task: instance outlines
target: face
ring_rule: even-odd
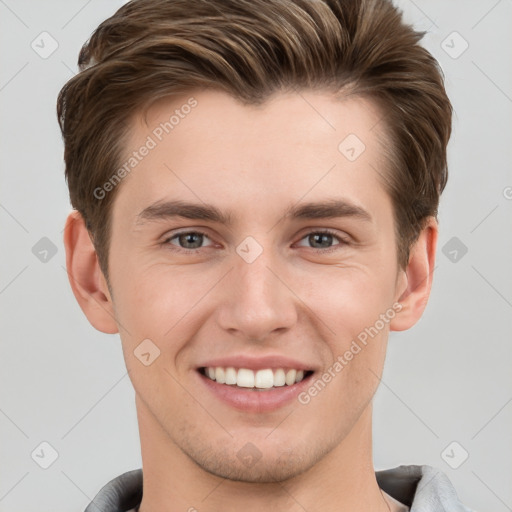
[[[399,312],[396,303],[403,289],[402,273],[398,270],[392,204],[378,177],[387,168],[378,136],[380,113],[368,100],[351,98],[341,102],[326,92],[279,93],[261,106],[243,106],[222,92],[201,91],[172,100],[161,100],[148,111],[147,124],[140,118],[135,119],[127,157],[143,145],[150,148],[123,180],[113,205],[109,267],[113,306],[122,341],[125,359],[137,396],[139,414],[143,424],[161,432],[168,446],[177,448],[201,468],[218,476],[247,481],[280,481],[305,471],[347,442],[374,395],[384,360],[390,320]],[[181,114],[168,134],[161,128],[177,108]]]

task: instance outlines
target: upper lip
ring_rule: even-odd
[[[224,367],[245,368],[255,371],[263,369],[276,369],[280,368],[287,369],[293,369],[307,371],[314,371],[310,364],[304,363],[288,357],[276,354],[271,354],[263,356],[252,356],[245,354],[233,355],[228,357],[218,358],[210,360],[198,365],[198,369],[205,367]]]

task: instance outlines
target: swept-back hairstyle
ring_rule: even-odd
[[[107,280],[112,201],[123,183],[99,199],[94,191],[108,181],[121,163],[133,115],[144,111],[157,99],[199,88],[213,88],[224,91],[245,104],[261,104],[279,90],[321,89],[370,98],[378,104],[383,114],[382,122],[391,143],[387,156],[389,164],[383,183],[392,200],[397,244],[398,264],[404,269],[408,262],[410,247],[416,240],[428,216],[437,216],[439,198],[447,179],[446,147],[451,133],[452,108],[444,88],[442,71],[433,56],[419,44],[425,32],[417,32],[403,21],[401,12],[388,0],[134,0],[127,3],[97,28],[81,50],[78,61],[80,72],[65,84],[58,96],[57,114],[65,145],[65,170],[72,206],[82,214],[94,244],[100,265]]]

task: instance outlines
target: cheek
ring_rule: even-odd
[[[356,336],[366,328],[371,326],[392,306],[393,296],[393,277],[390,273],[376,272],[363,267],[347,269],[334,269],[319,282],[326,282],[325,286],[308,287],[308,296],[305,301],[340,339],[344,339],[348,336]]]
[[[211,285],[207,279],[192,280],[177,268],[169,265],[149,265],[144,268],[141,264],[130,266],[127,261],[122,271],[115,275],[116,305],[117,321],[125,327],[121,334],[125,363],[134,387],[147,404],[151,404],[151,408],[171,417],[187,404],[183,402],[183,390],[175,381],[180,378],[176,364],[180,353],[186,345],[194,331],[189,329],[194,318],[194,307]]]
[[[161,265],[151,265],[142,270],[136,271],[127,267],[125,271],[116,275],[116,312],[118,316],[118,321],[122,323],[130,333],[161,340],[171,336],[173,329],[178,329],[182,322],[186,323],[187,316],[212,285],[207,277],[203,279],[192,278],[191,273],[177,267]]]
[[[329,385],[330,391],[324,395],[325,405],[329,402],[343,410],[355,408],[359,410],[367,404],[368,400],[375,392],[385,359],[389,323],[395,315],[392,304],[391,274],[380,274],[360,268],[349,271],[345,268],[326,281],[330,284],[321,291],[317,289],[311,297],[311,307],[318,315],[327,328],[323,331],[324,339],[328,345],[332,367],[325,369],[335,376]]]

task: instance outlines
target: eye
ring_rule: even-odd
[[[349,241],[333,231],[325,229],[321,230],[311,231],[302,238],[301,243],[304,239],[309,244],[311,249],[323,254],[337,250],[341,248],[341,246],[348,245]],[[206,233],[199,231],[184,231],[175,234],[165,239],[163,245],[171,245],[173,250],[180,252],[194,252],[204,247],[203,243],[206,239],[211,241]],[[337,242],[333,246],[333,240]],[[304,246],[299,243],[298,246]],[[214,245],[212,243],[207,245]]]
[[[348,245],[348,240],[342,237],[334,232],[330,230],[318,230],[316,231],[312,231],[302,238],[301,241],[305,240],[312,245],[311,249],[314,249],[318,252],[324,253],[339,249],[339,246]],[[339,242],[333,245],[332,246],[333,239]]]
[[[192,251],[196,249],[200,249],[205,238],[209,240],[209,237],[205,233],[198,231],[185,231],[173,235],[164,240],[164,244],[169,244],[177,247],[177,251]],[[173,243],[176,238],[177,244]]]

